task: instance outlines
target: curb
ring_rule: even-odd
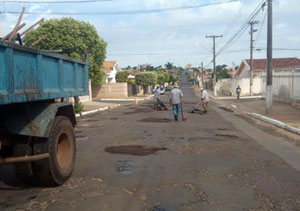
[[[209,94],[209,97],[215,100],[224,100],[228,99],[229,100],[233,99],[237,99],[235,96],[231,97],[215,97]],[[245,97],[240,97],[240,99],[260,99],[263,97],[261,96],[243,96]]]
[[[300,129],[293,127],[282,122],[265,116],[255,113],[251,112],[253,113],[246,113],[250,116],[261,120],[276,126],[291,132],[296,134],[300,135]]]
[[[93,110],[82,112],[81,114],[77,114],[74,116],[79,117],[80,117],[95,113],[102,111],[103,111],[115,108],[121,106],[121,104],[116,104],[118,105],[112,105],[114,106],[100,108]]]
[[[101,101],[116,101],[123,102],[121,101],[128,102],[134,102],[135,100],[135,98],[131,98],[133,99],[101,99]],[[138,101],[142,101],[147,100],[153,97],[155,95],[151,95],[149,96],[141,99],[137,99]]]

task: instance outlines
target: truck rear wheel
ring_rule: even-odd
[[[47,186],[58,186],[64,184],[68,180],[71,175],[73,171],[76,155],[76,147],[74,131],[73,126],[69,119],[63,116],[56,116],[48,139],[37,142],[34,147],[35,154],[39,154],[47,152],[49,153],[49,159],[42,160],[37,162],[37,167],[36,174],[41,184]]]
[[[15,163],[14,166],[16,174],[20,181],[25,185],[30,185],[30,186],[38,184],[37,179],[35,176],[34,171],[34,166],[33,162],[23,162],[19,163]],[[14,145],[14,155],[17,157],[29,156],[32,155],[33,151],[31,146],[28,144],[18,143]]]

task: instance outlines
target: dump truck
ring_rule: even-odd
[[[73,106],[69,100],[73,97],[88,95],[88,55],[85,62],[80,61],[58,54],[34,49],[11,43],[0,41],[0,165],[7,164],[13,164],[17,175],[21,182],[27,185],[58,186],[63,184],[68,180],[72,173],[74,166],[76,154],[76,143],[74,129],[76,122],[76,118]]]

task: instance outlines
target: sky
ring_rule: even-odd
[[[37,12],[43,14],[24,14],[23,21],[29,26],[41,18],[49,19],[53,18],[70,17],[87,22],[95,26],[100,37],[107,42],[107,61],[116,60],[121,67],[134,66],[141,64],[149,64],[157,66],[170,62],[177,66],[184,66],[189,63],[198,68],[202,61],[205,68],[211,68],[213,55],[212,49],[213,41],[205,35],[224,35],[216,39],[217,65],[227,64],[228,66],[239,65],[243,59],[250,59],[250,43],[249,26],[231,45],[227,46],[220,53],[220,50],[240,29],[246,23],[249,16],[263,0],[242,0],[221,4],[214,4],[228,0],[108,0],[85,3],[40,3],[47,1],[61,1],[63,0],[29,0],[37,3],[13,3],[8,0],[4,2],[0,0],[0,36],[4,36],[12,30],[17,21],[19,14],[3,13],[4,12],[20,12],[24,6],[27,12]],[[300,57],[300,11],[300,0],[273,0],[273,57]],[[266,8],[260,10],[254,20],[260,22],[253,27],[259,31],[254,34],[254,58],[266,58],[267,25]],[[141,10],[162,9],[169,8],[195,6],[196,5],[204,5],[201,7],[163,12],[136,14],[91,15],[90,12],[111,12]],[[90,13],[87,15],[77,15],[84,12]],[[21,1],[30,1],[28,0],[17,0]],[[54,13],[64,13],[59,15]]]

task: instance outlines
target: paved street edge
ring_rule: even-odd
[[[276,126],[286,130],[294,133],[300,135],[300,129],[293,127],[282,122],[265,116],[255,113],[251,112],[246,114],[248,114],[248,115],[257,119],[259,119],[263,121]]]
[[[76,117],[80,117],[95,113],[102,111],[103,111],[116,108],[117,107],[121,106],[121,104],[115,104],[117,105],[109,106],[105,107],[92,110],[83,112],[80,114],[76,114]],[[142,101],[147,100],[153,97],[155,95],[150,95],[152,96],[149,96],[143,99],[138,99],[138,101]],[[118,99],[113,99],[110,101],[118,101]]]

